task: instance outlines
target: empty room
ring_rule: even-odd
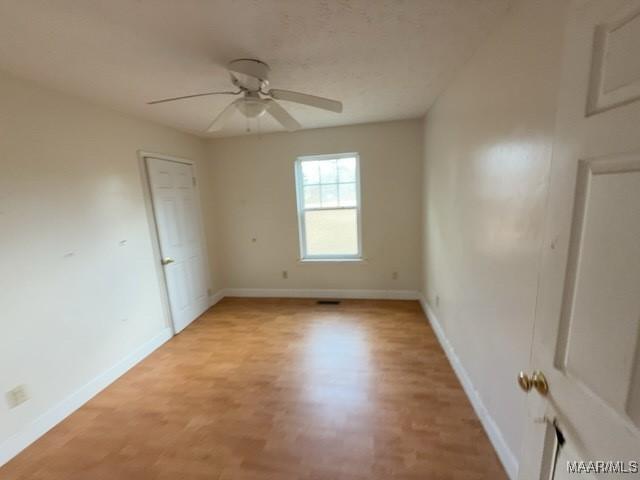
[[[0,0],[0,480],[544,480],[640,478],[640,0]]]

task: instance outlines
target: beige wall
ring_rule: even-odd
[[[421,122],[417,121],[394,122],[210,140],[209,150],[211,182],[214,196],[209,199],[216,216],[211,223],[218,226],[217,244],[210,246],[212,259],[224,251],[221,268],[226,288],[279,289],[337,289],[418,290],[420,282],[420,260]],[[294,172],[294,161],[298,155],[349,152],[360,153],[363,243],[364,263],[300,263]],[[284,280],[280,274],[287,269],[290,278]],[[393,271],[398,272],[398,280],[392,280]]]
[[[141,149],[199,160],[205,158],[204,142],[200,139],[143,121],[138,121],[66,96],[43,89],[0,73],[0,303],[2,310],[0,317],[0,445],[19,430],[28,429],[31,422],[164,330],[168,324],[163,306],[145,207],[137,151]],[[25,384],[31,400],[9,411],[3,393],[20,384]],[[206,161],[199,166],[206,170]]]
[[[525,410],[525,395],[517,388],[515,379],[519,370],[528,368],[536,298],[537,268],[547,187],[566,2],[555,0],[519,2],[431,109],[426,119],[424,186],[425,217],[424,240],[424,292],[457,355],[511,451],[519,456]]]

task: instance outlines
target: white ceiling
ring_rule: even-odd
[[[271,86],[335,98],[344,102],[344,113],[336,114],[283,102],[284,106],[307,128],[421,117],[457,70],[471,55],[508,7],[511,0],[23,0],[0,0],[0,68],[12,73],[113,108],[199,135],[232,97],[208,97],[152,106],[145,105],[148,100],[212,90],[228,90],[231,86],[224,65],[231,59],[242,57],[258,58],[271,66]],[[216,135],[225,136],[245,133],[246,123],[238,114],[232,123]],[[276,124],[262,118],[259,131],[280,130]]]

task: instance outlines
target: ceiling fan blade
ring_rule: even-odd
[[[270,89],[268,95],[275,99],[289,101],[339,113],[341,113],[343,109],[342,102],[312,95],[292,91],[275,89]]]
[[[236,103],[241,99],[237,99],[225,107],[222,111],[213,121],[209,126],[206,131],[209,132],[219,131],[230,118],[236,109]]]
[[[195,94],[183,96],[169,98],[151,101],[146,103],[150,105],[168,102],[198,97],[214,95],[236,95],[242,93],[241,91],[234,92],[228,91],[221,92],[211,92]]]
[[[296,120],[283,108],[275,101],[268,99],[267,102],[267,112],[277,121],[285,128],[290,131],[294,131],[299,129],[303,126]]]

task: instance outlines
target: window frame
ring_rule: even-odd
[[[360,173],[360,155],[356,152],[348,152],[344,153],[311,155],[304,155],[296,157],[295,166],[295,180],[299,238],[300,250],[300,261],[305,262],[325,261],[329,262],[334,261],[359,261],[363,260],[362,249],[362,215]],[[355,174],[356,192],[356,205],[352,207],[322,207],[304,208],[304,200],[302,164],[305,161],[337,160],[343,158],[355,158],[356,162]],[[324,210],[356,210],[357,234],[357,254],[310,255],[306,252],[306,229],[304,212],[309,211],[321,211]]]

